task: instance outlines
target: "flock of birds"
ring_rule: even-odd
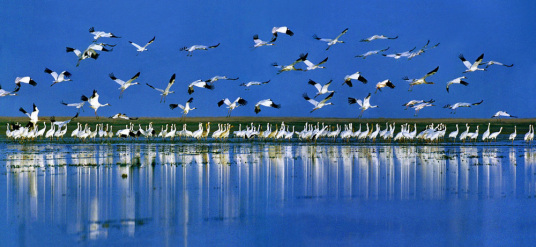
[[[214,140],[226,140],[231,137],[246,140],[293,140],[308,141],[327,140],[334,141],[341,140],[345,142],[355,141],[362,142],[375,142],[379,140],[386,142],[426,142],[433,143],[453,141],[470,142],[477,142],[479,137],[482,142],[497,141],[498,136],[502,133],[503,127],[495,132],[491,132],[491,122],[486,131],[480,136],[478,124],[473,132],[469,123],[465,125],[466,129],[462,133],[457,123],[455,129],[447,134],[447,127],[444,123],[427,125],[424,129],[418,132],[416,124],[401,124],[398,133],[396,129],[396,123],[385,123],[383,130],[379,123],[373,124],[360,124],[358,130],[354,128],[353,123],[330,125],[318,122],[317,125],[306,123],[301,131],[296,130],[295,126],[291,126],[283,122],[279,125],[267,123],[265,128],[260,124],[252,123],[243,127],[240,123],[237,130],[233,130],[234,126],[229,123],[219,123],[217,129],[211,132],[210,122],[198,124],[198,129],[193,131],[187,129],[187,124],[183,123],[182,130],[177,129],[177,124],[170,124],[162,125],[159,131],[154,128],[152,122],[143,128],[140,123],[137,127],[131,122],[115,132],[112,125],[102,123],[96,124],[94,130],[87,124],[77,123],[77,128],[71,131],[70,137],[80,141],[93,140],[110,140],[114,138],[122,139],[135,140],[142,138],[149,140],[159,139],[165,141],[172,141],[176,138],[203,140],[210,138]],[[37,139],[63,140],[67,133],[68,125],[74,117],[64,121],[56,121],[54,117],[51,118],[50,128],[47,130],[45,122],[42,128],[7,123],[6,136],[9,140],[22,142],[27,141],[33,141]],[[534,126],[529,124],[529,130],[522,139],[529,144],[534,140]],[[517,126],[514,126],[514,132],[509,134],[508,140],[514,142],[517,137]],[[117,115],[113,117],[119,118],[121,116]]]
[[[93,37],[93,41],[84,51],[66,46],[66,52],[75,54],[78,58],[76,66],[86,59],[96,59],[104,52],[112,52],[115,45],[98,42],[104,38],[122,38],[110,32],[97,31],[92,27],[88,30]],[[317,92],[313,98],[304,93],[303,98],[313,105],[312,112],[333,104],[329,101],[334,95],[336,91],[328,89],[333,80],[323,84],[310,80],[307,83],[314,86]],[[271,64],[278,69],[278,74],[290,71],[307,71],[326,68],[322,66],[328,61],[328,57],[319,62],[308,61],[308,54],[300,54],[299,58],[287,65],[280,65],[276,63]],[[429,40],[419,51],[414,48],[407,51],[389,54],[385,53],[389,48],[367,52],[356,57],[365,59],[370,56],[380,54],[386,57],[396,59],[404,58],[411,59],[421,55],[440,44],[431,45]],[[468,73],[478,71],[486,71],[489,66],[498,65],[509,67],[514,66],[494,61],[483,61],[484,54],[480,55],[474,62],[468,62],[462,54],[458,55],[466,69],[463,73]],[[78,113],[87,103],[94,111],[96,118],[99,107],[111,106],[107,103],[101,104],[97,90],[93,90],[92,96],[81,95],[81,102],[69,103],[61,102],[65,106],[78,108]],[[273,27],[271,41],[262,41],[256,33],[253,37],[254,47],[273,46],[280,35],[294,36],[294,32],[287,27]],[[196,80],[188,85],[188,94],[193,94],[195,88],[214,89],[214,83],[219,80],[238,80],[239,77],[215,76],[207,80]],[[138,72],[127,80],[120,79],[110,72],[109,77],[120,86],[119,99],[129,87],[141,84],[137,80],[141,73]],[[232,101],[227,97],[216,102],[219,107],[225,104],[228,109],[227,117],[231,116],[232,111],[238,107],[247,105],[248,101],[240,96]],[[358,104],[361,111],[359,117],[363,115],[366,110],[379,107],[371,103],[372,92],[362,99],[348,97],[348,104]],[[17,95],[22,83],[37,86],[36,81],[29,76],[15,78],[16,87],[13,91],[7,91],[0,88],[0,97]],[[435,84],[426,79],[439,71],[439,65],[421,77],[412,79],[406,77],[402,78],[409,83],[409,92],[417,85]],[[70,82],[72,74],[67,71],[57,72],[45,67],[44,72],[49,74],[53,77],[52,86],[58,83]],[[411,108],[415,110],[415,116],[425,107],[434,106],[434,99],[428,100],[412,100],[404,104],[406,109]],[[145,83],[149,87],[159,92],[161,96],[160,102],[165,102],[168,95],[174,93],[171,89],[175,82],[176,75],[174,73],[164,89]],[[39,110],[34,103],[33,110],[30,114],[21,107],[20,111],[30,118],[29,128],[33,128],[27,132],[32,133],[37,131]],[[346,43],[341,39],[348,31],[348,27],[334,38],[321,38],[314,34],[313,38],[327,44],[326,50],[337,44]],[[353,82],[357,81],[365,84],[369,82],[359,71],[344,77],[342,86],[353,87]],[[192,107],[194,97],[190,97],[184,104],[170,104],[169,109],[181,108],[183,118],[197,107]],[[262,99],[255,104],[254,111],[257,115],[261,111],[261,107],[278,109],[282,106],[270,99]],[[180,51],[186,51],[188,56],[192,56],[195,51],[214,49],[219,47],[220,43],[213,45],[196,45],[180,48]],[[457,108],[476,106],[482,104],[484,100],[474,103],[459,102],[443,106],[450,109],[455,113]],[[446,83],[447,93],[453,85],[458,84],[468,86],[467,76],[460,76]],[[386,88],[394,89],[395,85],[392,80],[386,79],[377,83],[375,94]],[[148,46],[155,42],[156,37],[154,37],[142,46],[130,41],[129,42],[136,50],[137,54],[148,51]],[[391,37],[383,35],[375,35],[361,40],[361,42],[372,42],[376,40],[395,40],[399,36]],[[261,86],[270,82],[271,81],[252,81],[240,84],[247,89],[254,86]],[[504,111],[499,111],[492,117],[515,117]],[[113,117],[131,120],[135,119],[119,113]],[[316,100],[317,96],[328,95],[320,100]],[[57,126],[59,122],[54,122],[52,126]],[[306,67],[297,67],[302,63]],[[18,125],[11,124],[11,128]]]

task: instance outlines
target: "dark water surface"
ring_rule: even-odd
[[[114,144],[3,144],[0,151],[0,246],[303,246],[372,246],[377,245],[416,246],[528,246],[536,243],[536,147],[506,143],[490,145],[442,145],[426,146],[368,145],[364,146],[346,145],[281,143],[145,144],[136,143]]]

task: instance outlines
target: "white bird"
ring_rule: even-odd
[[[346,75],[344,78],[344,82],[343,85],[346,84],[350,87],[352,87],[352,83],[351,80],[357,80],[365,84],[368,82],[361,74],[359,71],[355,73],[350,75]]]
[[[284,66],[280,65],[279,65],[276,63],[272,63],[272,66],[279,68],[281,68],[280,69],[277,74],[279,74],[286,71],[293,71],[291,70],[299,71],[303,71],[303,69],[297,68],[294,66],[300,62],[302,62],[307,58],[308,54],[300,54],[299,58],[292,63],[292,64]]]
[[[268,80],[268,81],[261,82],[257,81],[251,81],[247,83],[243,83],[239,85],[242,86],[246,87],[246,91],[247,89],[248,91],[250,86],[259,85],[266,84],[270,82],[272,80]]]
[[[402,57],[408,57],[413,53],[411,52],[417,48],[415,46],[413,49],[406,51],[398,53],[390,54],[382,54],[382,56],[388,57],[396,59],[398,59]]]
[[[489,140],[493,140],[496,141],[496,139],[498,136],[502,131],[503,127],[500,127],[500,130],[498,132],[494,132],[490,134],[488,138]]]
[[[449,87],[453,84],[460,84],[466,86],[470,84],[462,79],[466,79],[466,77],[464,76],[461,77],[459,77],[452,80],[448,82],[447,81],[446,89],[448,93],[449,91]]]
[[[413,86],[417,85],[426,84],[433,84],[435,83],[426,81],[426,78],[430,76],[435,74],[438,71],[439,67],[438,65],[436,68],[429,72],[421,78],[417,79],[408,79],[408,77],[404,77],[403,80],[410,82],[408,91],[412,91]]]
[[[20,87],[16,87],[15,90],[14,90],[10,92],[3,89],[2,88],[0,84],[0,97],[10,96],[14,96],[18,95],[15,93],[18,92],[20,89]]]
[[[99,102],[99,95],[96,90],[93,90],[93,93],[91,97],[89,98],[88,98],[84,95],[81,96],[81,100],[83,101],[87,101],[90,105],[91,108],[95,110],[95,115],[97,119],[99,118],[97,114],[98,107],[99,108],[105,106],[110,106],[110,103],[102,104]]]
[[[413,106],[411,107],[415,109],[415,113],[414,116],[417,116],[419,111],[424,108],[427,107],[432,106],[436,106],[434,105],[433,104],[428,102],[423,102],[425,103],[420,103]]]
[[[328,93],[332,93],[335,91],[329,90],[328,89],[328,88],[332,82],[332,80],[331,80],[327,83],[324,85],[322,85],[310,79],[309,78],[308,84],[312,85],[316,88],[318,92],[317,93],[314,97],[315,98],[320,95],[326,94]]]
[[[517,116],[510,115],[510,114],[504,111],[499,111],[493,115],[492,118],[496,118],[505,117],[517,118]]]
[[[138,53],[137,54],[137,55],[142,52],[145,51],[147,51],[147,46],[154,42],[155,38],[154,36],[150,41],[143,46],[143,47],[131,41],[129,41],[130,44],[137,48]]]
[[[371,93],[369,93],[363,100],[354,98],[348,97],[348,102],[350,105],[356,103],[360,106],[361,111],[359,117],[359,118],[362,116],[363,112],[367,110],[367,109],[379,107],[376,105],[371,105],[370,102]]]
[[[15,81],[15,85],[16,83],[17,87],[20,87],[21,85],[21,83],[24,83],[34,86],[38,85],[37,84],[31,77],[27,76],[24,77],[16,77]]]
[[[139,120],[138,119],[137,117],[129,117],[125,114],[122,113],[118,113],[114,115],[109,117],[109,118],[116,119],[135,120]]]
[[[309,103],[313,104],[314,108],[313,109],[310,113],[327,105],[333,105],[333,103],[331,102],[326,102],[333,97],[334,93],[335,92],[332,92],[323,100],[319,102],[313,99],[309,98],[307,94],[305,92],[303,95],[304,99],[308,101]]]
[[[221,100],[217,103],[219,108],[223,104],[227,105],[228,110],[228,114],[227,117],[230,117],[232,110],[234,110],[236,107],[246,105],[247,103],[247,101],[240,97],[239,97],[233,102],[229,102],[231,101],[227,98]]]
[[[467,137],[469,133],[470,127],[466,122],[466,130],[460,134],[460,138],[459,136],[460,141],[466,142],[465,141],[465,140]]]
[[[307,67],[305,70],[307,71],[321,68],[322,69],[326,67],[320,66],[321,65],[328,61],[328,57],[327,57],[319,63],[318,64],[314,64],[310,61],[306,59],[303,61]]]
[[[470,107],[475,105],[479,105],[484,102],[483,101],[482,99],[480,102],[473,103],[459,102],[456,103],[452,105],[448,104],[443,107],[444,108],[448,108],[452,110],[451,113],[451,114],[455,114],[456,113],[456,109],[462,107]]]
[[[385,52],[385,51],[389,50],[390,47],[387,47],[387,48],[379,50],[375,50],[369,51],[363,54],[355,56],[356,57],[360,57],[364,59],[366,59],[368,56],[375,55],[381,52]]]
[[[47,68],[45,68],[44,72],[50,74],[54,79],[53,83],[50,85],[52,86],[57,83],[63,82],[66,81],[71,81],[71,79],[67,79],[72,75],[71,73],[67,71],[62,71],[58,76],[58,73]]]
[[[360,40],[360,42],[369,42],[374,40],[385,39],[397,39],[398,37],[399,36],[393,37],[388,37],[384,35],[374,35],[370,37],[365,39]]]
[[[239,78],[240,77],[232,78],[225,76],[221,76],[217,75],[215,76],[214,76],[208,80],[206,80],[206,82],[212,84],[217,81],[220,80],[238,80]]]
[[[201,80],[197,80],[189,84],[188,89],[188,94],[192,94],[194,91],[194,86],[197,87],[204,88],[208,89],[213,90],[214,88],[213,84],[210,84],[206,81]]]
[[[534,134],[533,130],[533,126],[531,125],[529,125],[529,130],[524,136],[524,141],[527,142],[531,142]],[[531,137],[532,135],[532,139]]]
[[[341,32],[336,38],[332,39],[320,38],[315,34],[313,36],[314,39],[322,41],[327,42],[328,47],[325,49],[327,50],[333,45],[339,43],[344,43],[344,41],[339,40],[340,37],[345,34],[348,30],[348,28],[347,28]]]
[[[510,140],[511,140],[513,144],[513,142],[515,139],[517,135],[517,126],[514,126],[514,132],[510,134],[509,139]]]
[[[487,68],[492,65],[498,65],[507,67],[511,67],[515,64],[511,64],[509,65],[505,64],[495,61],[489,61],[485,62],[481,62],[480,65],[486,65],[485,69],[486,68]]]
[[[166,96],[172,93],[174,93],[174,91],[170,91],[171,86],[174,84],[175,80],[175,75],[174,73],[171,77],[169,82],[167,86],[164,90],[162,89],[156,88],[151,85],[147,83],[145,84],[148,86],[160,92],[161,92],[161,99],[160,101],[161,103],[163,99],[165,103],[165,100]]]
[[[482,141],[485,141],[489,138],[490,134],[490,123],[488,123],[488,127],[486,131],[482,134]]]
[[[182,117],[185,117],[189,112],[190,111],[196,109],[195,107],[191,108],[190,107],[190,103],[192,103],[193,99],[194,98],[190,98],[185,104],[184,106],[180,104],[170,104],[169,106],[171,110],[172,110],[178,107],[182,109],[183,110],[183,114]]]
[[[136,73],[131,79],[127,80],[126,82],[120,79],[116,78],[114,74],[112,73],[109,74],[109,77],[113,80],[120,85],[120,87],[119,89],[121,90],[119,98],[122,98],[122,95],[125,90],[130,86],[140,84],[137,82],[132,82],[135,80],[140,76],[140,72]]]
[[[255,110],[254,110],[257,115],[261,110],[260,106],[270,107],[278,109],[281,107],[280,105],[275,103],[270,99],[265,99],[260,101],[255,104]]]
[[[60,103],[66,106],[72,107],[76,107],[78,110],[79,111],[84,106],[86,102],[83,101],[78,103],[66,103],[63,101]]]
[[[375,93],[379,90],[381,93],[381,88],[387,87],[391,88],[395,88],[395,86],[391,81],[387,79],[388,80],[385,80],[381,81],[376,84],[376,89]]]
[[[33,104],[33,109],[32,113],[29,113],[25,111],[21,106],[19,110],[20,111],[26,115],[30,118],[30,123],[32,123],[32,126],[36,126],[38,121],[38,119],[39,109],[35,106],[37,105]]]
[[[482,54],[477,58],[473,64],[466,60],[462,54],[460,54],[459,57],[467,69],[467,70],[462,73],[464,73],[477,71],[478,70],[483,71],[487,70],[484,68],[479,68],[477,67],[481,64],[484,54]]]
[[[192,56],[194,51],[197,50],[206,50],[218,47],[220,44],[219,42],[218,44],[211,46],[199,45],[195,45],[188,47],[183,47],[179,50],[182,51],[188,51],[187,56]]]
[[[273,42],[277,39],[273,38],[272,40],[268,41],[264,41],[259,39],[258,34],[253,35],[254,47],[255,48],[263,46],[271,46],[275,44]]]
[[[405,111],[406,109],[407,111],[408,107],[412,107],[417,104],[424,103],[433,103],[436,101],[432,99],[428,101],[420,100],[412,100],[402,105],[402,106],[406,106]]]
[[[99,38],[103,37],[108,38],[121,38],[117,36],[116,36],[112,33],[111,32],[97,31],[94,30],[94,27],[91,27],[89,30],[89,31],[93,36],[94,34],[94,42],[96,42]]]
[[[428,47],[430,40],[428,40],[426,44],[421,49],[416,52],[410,52],[409,56],[407,56],[409,60],[415,57],[420,55],[426,51],[433,48],[437,47],[440,43],[438,43],[433,46],[429,48]]]
[[[284,26],[280,27],[273,27],[272,29],[273,39],[272,37],[272,42],[276,42],[275,41],[278,35],[278,33],[286,34],[290,36],[293,36],[294,34],[288,27]]]
[[[67,120],[63,121],[56,121],[55,117],[53,115],[50,119],[50,122],[55,125],[59,127],[57,128],[61,128],[72,121],[73,119],[77,118],[79,114],[77,113],[75,116]]]
[[[454,139],[452,140],[456,140],[456,138],[459,132],[459,128],[457,123],[456,125],[456,130],[451,132],[448,136],[448,137]]]
[[[91,49],[88,49],[83,52],[77,49],[69,47],[66,47],[66,52],[73,52],[78,58],[78,60],[76,66],[78,67],[81,61],[88,58],[91,58],[95,60],[99,57],[100,54]]]

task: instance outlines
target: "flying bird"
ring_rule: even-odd
[[[439,66],[434,69],[421,78],[417,79],[408,79],[408,77],[404,77],[403,80],[410,82],[408,91],[412,91],[413,86],[417,85],[426,84],[433,84],[435,83],[426,81],[426,78],[430,76],[435,74],[438,71],[439,67]]]
[[[376,85],[376,89],[375,93],[379,90],[381,93],[381,88],[387,87],[391,88],[395,88],[395,85],[389,80],[385,80],[378,82]]]
[[[319,102],[313,99],[309,98],[307,94],[305,92],[302,97],[310,103],[313,104],[314,108],[313,109],[310,113],[327,105],[333,105],[333,103],[331,102],[326,102],[333,97],[334,93],[335,92],[332,92],[323,100]]]
[[[433,48],[437,47],[440,43],[438,43],[433,46],[429,48],[428,47],[430,40],[428,40],[426,44],[420,49],[416,52],[411,52],[408,57],[408,61],[409,60],[424,53],[426,51]]]
[[[150,41],[143,46],[143,47],[131,41],[128,42],[135,47],[136,47],[137,51],[138,51],[137,55],[142,52],[145,51],[147,51],[147,46],[154,42],[155,38],[154,36]]]
[[[359,117],[357,118],[361,118],[364,111],[371,108],[376,108],[379,106],[375,105],[371,105],[370,102],[371,93],[369,93],[363,100],[354,98],[348,97],[348,102],[350,105],[353,104],[357,103],[360,107],[361,111]]]
[[[67,120],[63,121],[57,121],[55,118],[55,116],[53,116],[50,118],[50,122],[55,125],[59,127],[57,128],[61,128],[72,121],[74,119],[78,117],[79,113],[75,113],[77,114],[73,117]]]
[[[436,106],[429,102],[422,102],[424,103],[420,103],[412,106],[415,110],[415,112],[414,116],[417,116],[419,111],[426,107],[434,106]]]
[[[260,39],[259,40],[258,34],[253,35],[254,47],[255,48],[263,46],[271,46],[275,44],[273,43],[276,39],[275,36],[272,40],[268,41],[264,41]]]
[[[14,96],[18,95],[15,93],[18,92],[20,90],[20,86],[17,86],[14,90],[10,92],[3,89],[2,88],[0,84],[0,97],[10,96]]]
[[[504,111],[499,111],[493,115],[492,118],[497,118],[506,117],[517,118],[517,116],[510,115],[510,114]]]
[[[95,110],[95,115],[97,119],[99,118],[97,114],[97,112],[98,108],[106,106],[111,106],[108,103],[104,104],[99,103],[99,95],[96,90],[93,90],[93,93],[91,97],[89,98],[88,98],[84,95],[81,96],[81,100],[89,103],[91,108]]]
[[[93,36],[94,34],[94,42],[96,42],[99,38],[103,37],[108,38],[121,38],[117,36],[110,32],[99,31],[95,31],[93,26],[89,30],[89,31]]]
[[[407,110],[409,106],[410,107],[414,107],[412,106],[423,103],[433,103],[436,101],[432,99],[428,101],[420,100],[412,100],[402,105],[402,106],[406,106],[405,110]]]
[[[498,65],[507,67],[511,67],[515,64],[511,64],[509,65],[505,64],[495,61],[489,61],[485,62],[481,62],[480,65],[486,65],[485,69],[486,68],[487,68],[492,65]]]
[[[208,80],[206,80],[207,83],[211,83],[211,84],[219,80],[237,80],[240,78],[238,77],[234,78],[230,78],[226,76],[218,76],[218,75],[213,77]]]
[[[477,71],[478,70],[483,71],[487,70],[484,68],[478,68],[478,67],[482,62],[484,55],[485,54],[482,54],[477,58],[473,64],[466,60],[462,54],[460,54],[459,57],[462,62],[467,69],[467,70],[462,73],[464,73]]]
[[[281,68],[280,69],[277,74],[279,74],[286,71],[290,71],[294,70],[299,71],[303,71],[303,69],[297,68],[295,68],[295,65],[299,63],[305,61],[303,60],[307,59],[308,54],[300,54],[300,57],[291,64],[289,65],[283,66],[279,65],[276,63],[272,63],[272,66],[279,68]]]
[[[315,98],[320,95],[321,95],[329,93],[333,93],[335,91],[332,91],[328,90],[328,88],[332,82],[332,80],[331,80],[327,83],[324,85],[322,85],[310,79],[309,78],[308,84],[312,85],[316,88],[318,92],[317,93],[314,97]]]
[[[246,91],[247,89],[248,91],[250,86],[259,85],[266,84],[270,82],[272,80],[268,80],[268,81],[261,82],[257,81],[251,81],[247,83],[243,83],[239,85],[242,86],[246,87]]]
[[[323,64],[328,61],[328,57],[327,57],[319,63],[318,64],[314,64],[310,61],[305,58],[304,57],[303,61],[307,67],[306,70],[307,71],[316,69],[321,68],[326,68],[322,66],[319,66]],[[302,53],[301,55],[303,55]]]
[[[78,109],[78,113],[79,112],[81,108],[84,112],[83,107],[84,106],[86,102],[84,101],[77,103],[66,103],[63,101],[60,103],[62,104],[69,107],[76,107]]]
[[[21,85],[21,83],[24,83],[34,86],[38,85],[37,84],[31,77],[27,76],[24,77],[16,77],[15,81],[15,85],[16,83],[17,87],[20,87]]]
[[[459,102],[456,103],[452,105],[448,104],[443,107],[444,108],[448,108],[452,110],[451,114],[455,114],[456,113],[456,109],[462,107],[469,107],[477,105],[479,105],[484,102],[483,101],[482,99],[480,102],[473,103]]]
[[[19,110],[20,111],[26,115],[30,118],[30,124],[31,122],[32,126],[36,126],[38,121],[38,117],[39,111],[34,102],[33,107],[33,111],[30,113],[26,112],[21,106]]]
[[[192,94],[194,91],[194,87],[206,88],[207,89],[213,90],[214,88],[213,84],[209,84],[207,81],[201,80],[197,80],[189,84],[188,89],[188,94]]]
[[[67,79],[72,75],[70,72],[66,71],[61,72],[58,76],[58,73],[47,68],[45,68],[44,72],[50,74],[54,79],[53,83],[50,85],[52,86],[57,83],[68,81],[71,81],[71,79]]]
[[[413,49],[399,53],[389,54],[382,54],[382,56],[388,57],[396,59],[398,59],[402,57],[408,57],[413,53],[411,52],[417,48],[415,46]]]
[[[171,110],[172,110],[178,107],[182,109],[183,113],[184,114],[180,117],[185,117],[189,112],[190,111],[196,109],[195,107],[191,108],[190,107],[190,103],[192,103],[193,99],[194,98],[190,98],[185,104],[184,106],[180,104],[170,104],[169,106]]]
[[[466,86],[470,83],[467,82],[462,80],[467,78],[464,76],[461,77],[459,77],[452,80],[447,83],[446,88],[447,92],[449,92],[449,87],[453,84],[460,84]]]
[[[127,80],[126,82],[120,79],[116,78],[114,74],[112,73],[109,74],[109,77],[114,81],[120,85],[120,88],[119,88],[121,91],[119,97],[120,98],[122,98],[122,95],[125,90],[130,86],[140,84],[137,82],[132,82],[135,80],[140,76],[140,72],[136,73],[131,79]]]
[[[290,36],[293,36],[294,34],[288,27],[284,26],[282,27],[273,27],[272,30],[273,37],[271,42],[275,42],[278,36],[278,33],[286,34]]]
[[[167,86],[164,90],[162,89],[156,88],[151,85],[147,83],[145,84],[148,86],[160,92],[161,92],[161,98],[160,102],[162,102],[162,99],[165,103],[165,100],[166,96],[170,94],[170,93],[174,93],[174,91],[170,91],[171,86],[174,84],[175,80],[175,75],[174,73],[171,77],[169,82]]]
[[[279,104],[274,103],[271,99],[265,99],[260,101],[255,104],[255,108],[254,110],[257,115],[261,110],[260,106],[270,107],[278,109],[282,106]]]
[[[197,50],[206,50],[218,47],[220,44],[219,42],[218,44],[211,46],[199,45],[195,45],[188,47],[183,47],[179,50],[182,51],[188,51],[187,56],[192,56],[194,51]]]
[[[136,117],[131,117],[125,116],[127,115],[122,113],[118,113],[108,118],[117,119],[134,120],[138,120],[138,118]]]
[[[350,87],[352,87],[352,83],[351,80],[357,80],[365,84],[368,82],[367,79],[366,79],[362,76],[360,72],[356,72],[356,73],[350,75],[346,75],[344,78],[344,82],[343,85],[346,84]]]
[[[375,50],[369,51],[363,54],[355,56],[356,57],[360,57],[364,59],[365,59],[369,56],[377,54],[381,52],[385,52],[385,51],[389,50],[390,47],[387,47],[387,48],[379,50]]]
[[[227,98],[221,100],[217,103],[219,108],[223,104],[227,105],[228,111],[227,117],[230,117],[232,110],[233,110],[239,106],[242,106],[247,104],[247,101],[240,97],[239,97],[233,102],[229,102],[231,101]]]
[[[320,38],[315,34],[313,36],[314,39],[322,41],[327,42],[328,47],[325,49],[327,50],[333,45],[339,43],[344,43],[344,41],[339,40],[340,37],[345,34],[348,30],[348,28],[347,28],[341,32],[336,38],[332,39]]]
[[[67,53],[72,52],[78,57],[78,60],[76,66],[78,67],[81,61],[88,58],[91,58],[95,60],[99,57],[100,53],[99,55],[95,50],[89,49],[82,52],[79,50],[74,48],[68,47],[66,47],[66,51]]]
[[[374,40],[385,39],[397,39],[398,37],[399,36],[393,37],[388,37],[384,35],[374,35],[370,37],[365,39],[360,40],[360,42],[369,42]]]

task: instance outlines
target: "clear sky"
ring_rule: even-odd
[[[469,117],[488,118],[500,109],[521,117],[535,117],[536,62],[534,46],[536,31],[535,1],[255,1],[1,1],[0,16],[0,83],[5,90],[13,90],[16,76],[30,76],[39,84],[35,87],[24,84],[18,96],[0,98],[0,116],[21,116],[19,106],[31,111],[32,102],[37,105],[42,116],[66,116],[75,114],[76,109],[64,106],[59,102],[79,102],[82,94],[89,96],[95,88],[100,95],[100,102],[113,105],[99,109],[99,116],[110,116],[119,112],[135,117],[180,117],[179,109],[169,110],[169,103],[184,103],[188,100],[187,85],[193,81],[219,75],[241,78],[237,81],[216,81],[214,91],[196,88],[192,105],[198,108],[187,116],[226,116],[227,108],[217,106],[218,101],[227,97],[232,101],[240,95],[250,103],[233,111],[232,116],[255,116],[254,105],[259,100],[269,98],[282,105],[281,109],[263,108],[259,116],[358,117],[358,106],[347,104],[347,97],[363,98],[372,91],[371,103],[380,107],[364,112],[363,118],[390,118],[413,117],[414,110],[404,110],[403,103],[413,99],[436,99],[436,107],[422,109],[418,118]],[[66,46],[84,49],[94,40],[88,31],[90,27],[123,37],[119,39],[102,38],[98,41],[117,45],[112,52],[102,53],[97,60],[86,59],[76,68],[77,57],[64,51]],[[447,81],[463,75],[465,68],[457,56],[461,53],[472,63],[483,52],[485,61],[492,60],[515,65],[511,68],[491,65],[488,70],[465,74],[470,86],[453,85],[449,94],[445,89]],[[301,97],[304,92],[314,97],[315,88],[307,84],[309,79],[322,83],[333,80],[330,89],[337,91],[332,100],[334,104],[309,114],[313,106]],[[285,65],[297,59],[300,53],[309,53],[309,59],[316,63],[329,56],[325,69],[304,72],[294,71],[277,74],[277,68],[270,66],[274,62]],[[386,53],[399,52],[422,47],[427,40],[440,45],[411,60],[403,58],[397,60],[377,55],[362,59],[353,57],[366,52],[391,47]],[[253,49],[252,35],[258,34],[261,40],[270,40],[273,26],[287,26],[296,34],[292,37],[280,35],[274,46]],[[119,100],[119,86],[107,76],[112,72],[119,78],[127,79],[140,71],[139,85],[131,86]],[[436,84],[415,86],[413,92],[408,92],[408,84],[401,77],[418,78],[438,66],[440,71],[428,79]],[[144,84],[148,83],[164,89],[173,73],[178,75],[172,90],[176,92],[168,96],[166,103],[160,103],[160,94]],[[58,71],[66,70],[72,73],[71,82],[64,82],[50,87],[53,77],[43,72],[46,67]],[[335,45],[326,51],[326,43],[313,39],[312,34],[333,39],[345,28],[350,29],[341,39],[346,43]],[[484,99],[484,104],[470,108],[460,108],[455,115],[441,106],[458,102],[477,102]],[[354,83],[352,88],[342,84],[344,76],[361,71],[369,84]],[[206,51],[195,51],[191,58],[179,48],[194,45],[212,45],[222,43],[219,47]],[[389,78],[397,87],[374,95],[375,83]],[[378,40],[368,43],[358,41],[375,34],[400,37],[395,40]],[[246,90],[238,84],[253,81],[272,80],[269,84]],[[129,41],[143,45],[154,36],[157,40],[139,55]],[[93,110],[86,106],[82,116],[93,116]]]

